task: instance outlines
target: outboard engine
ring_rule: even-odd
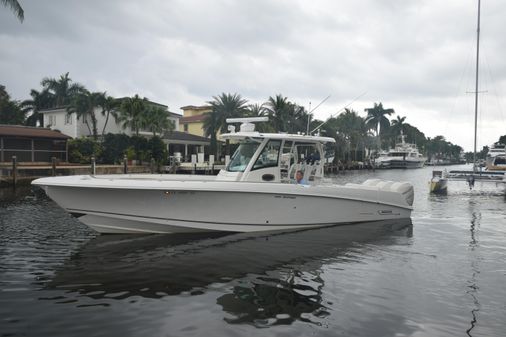
[[[391,185],[391,186],[390,190],[395,191],[402,194],[406,200],[409,206],[412,206],[414,201],[414,188],[413,188],[412,184],[411,184],[407,182],[396,182]]]
[[[374,187],[378,188],[379,190],[396,192],[402,194],[406,201],[409,206],[412,206],[414,201],[414,189],[411,183],[405,182],[396,182],[384,180],[376,179],[369,179],[362,183],[362,185]]]

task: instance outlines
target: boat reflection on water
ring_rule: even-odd
[[[257,324],[270,324],[269,318],[275,318],[277,324],[288,324],[295,319],[305,320],[305,313],[314,317],[327,315],[322,294],[324,282],[320,276],[323,265],[337,261],[360,262],[360,254],[366,253],[370,246],[398,244],[402,238],[410,237],[412,232],[411,220],[399,222],[377,222],[338,226],[288,233],[266,235],[238,234],[161,235],[137,236],[126,235],[99,236],[91,240],[69,259],[43,287],[47,289],[64,290],[64,301],[71,299],[73,303],[92,299],[121,300],[137,296],[148,298],[159,298],[172,295],[186,296],[203,294],[209,290],[220,288],[225,294],[218,297],[217,302],[229,316],[225,318],[229,323],[253,322]]]

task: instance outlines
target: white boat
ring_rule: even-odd
[[[487,170],[506,170],[506,145],[499,143],[494,143],[490,148],[487,154],[485,165],[486,165]]]
[[[381,152],[379,156],[375,161],[375,168],[419,168],[423,167],[427,159],[421,154],[419,152],[415,144],[411,144],[406,142],[406,137],[401,131],[400,140],[394,147],[387,152]]]
[[[433,175],[429,183],[429,187],[430,193],[439,194],[446,193],[447,191],[447,184],[448,180],[446,176],[446,170],[445,172],[441,171],[433,171]]]
[[[93,229],[102,233],[173,233],[207,231],[222,231],[241,232],[293,230],[348,223],[410,218],[414,194],[412,185],[405,182],[382,181],[378,179],[370,179],[361,184],[334,185],[325,180],[323,164],[318,158],[324,158],[323,144],[336,142],[333,138],[286,134],[261,133],[254,131],[254,122],[259,118],[229,120],[232,122],[243,122],[240,131],[223,134],[222,138],[241,142],[227,167],[216,176],[163,174],[159,175],[138,174],[134,175],[87,175],[39,178],[31,183],[44,189],[47,195],[63,208]],[[294,183],[295,171],[302,171],[305,184]]]

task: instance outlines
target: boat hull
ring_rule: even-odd
[[[447,179],[441,178],[437,179],[432,179],[429,183],[430,194],[431,193],[438,194],[442,194],[447,192]]]
[[[383,160],[385,161],[381,161],[377,162],[377,168],[396,168],[403,169],[420,168],[424,166],[424,161],[419,161],[397,160]]]
[[[44,186],[47,195],[89,227],[101,233],[183,233],[205,231],[253,232],[258,231],[283,231],[322,227],[345,223],[410,218],[411,206],[388,203],[381,203],[374,199],[366,200],[359,200],[359,192],[349,189],[349,193],[357,194],[345,197],[341,194],[331,194],[332,188],[325,188],[298,186],[284,186],[289,189],[278,193],[271,192],[266,184],[254,184],[267,187],[254,192],[235,190],[209,191],[185,189],[180,188],[152,189],[88,187],[70,186]],[[399,193],[384,193],[394,199]],[[371,191],[361,191],[370,195]]]

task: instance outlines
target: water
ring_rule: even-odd
[[[146,236],[98,235],[69,216],[43,195],[26,190],[0,190],[0,336],[311,336],[506,336],[506,200],[494,185],[470,191],[464,183],[451,183],[448,196],[432,196],[427,193],[431,168],[424,169],[349,173],[337,176],[335,180],[360,182],[370,177],[410,181],[415,185],[416,195],[412,223],[389,223],[342,226],[275,235],[152,235]]]

